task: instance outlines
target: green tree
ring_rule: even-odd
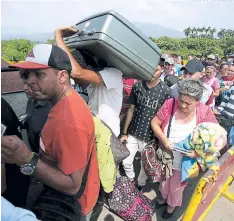
[[[183,29],[185,30],[183,31],[186,37],[188,37],[190,33],[190,32],[189,28],[185,28],[187,29]]]
[[[29,51],[31,51],[34,45],[33,43],[28,40],[24,39],[16,39],[14,40],[2,41],[1,49],[2,53],[2,57],[3,57],[7,60],[16,62],[19,61],[25,60],[26,57]]]
[[[56,43],[55,39],[54,38],[52,39],[47,39],[47,43],[46,41],[47,44],[51,44],[55,45]]]
[[[226,30],[225,29],[221,29],[217,34],[218,38],[220,38],[221,39],[225,37],[225,32]]]

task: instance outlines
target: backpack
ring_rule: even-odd
[[[82,178],[82,181],[81,186],[77,194],[72,196],[63,193],[47,186],[44,186],[44,190],[37,200],[33,208],[32,207],[32,212],[34,212],[36,216],[39,220],[48,221],[74,221],[74,220],[78,221],[82,220],[83,215],[81,206],[78,200],[82,195],[84,193],[87,181],[90,165],[92,154],[92,152],[89,158],[89,159],[89,160]]]
[[[153,206],[152,201],[141,192],[135,187],[134,182],[132,182],[126,177],[120,177],[117,181],[115,185],[115,187],[112,193],[110,193],[108,200],[109,205],[110,209],[111,210],[121,217],[126,221],[151,221],[154,212],[153,211]]]

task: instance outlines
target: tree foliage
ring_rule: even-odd
[[[51,44],[55,45],[56,43],[55,39],[54,38],[52,39],[47,39],[47,43],[46,41],[47,44]]]
[[[181,55],[186,58],[189,54],[199,55],[203,55],[204,56],[212,53],[213,54],[218,54],[221,56],[223,56],[230,52],[234,52],[233,42],[234,44],[234,37],[230,38],[231,37],[220,40],[221,39],[211,39],[201,38],[203,39],[195,38],[183,38],[179,39],[166,37],[154,38],[151,37],[151,40],[157,44],[158,46],[162,51],[162,52],[173,53]]]
[[[184,31],[185,36],[191,38],[207,38],[211,39],[215,38],[215,35],[217,31],[216,29],[209,26],[209,27],[190,27],[186,28]],[[234,30],[228,29],[222,29],[217,33],[217,37],[220,39],[222,39],[228,37],[234,37]]]
[[[184,31],[186,38],[172,38],[164,36],[165,37],[156,38],[150,37],[151,40],[156,43],[163,52],[171,53],[175,53],[186,57],[190,54],[199,55],[217,54],[224,57],[228,53],[234,53],[234,30],[228,29],[221,29],[217,34],[217,38],[215,38],[216,28],[207,27],[209,28],[203,27],[202,28],[196,27],[187,27]]]
[[[1,56],[6,59],[6,60],[15,62],[24,60],[28,52],[31,51],[34,45],[31,41],[24,39],[17,39],[19,40],[15,40],[1,41],[1,48],[2,54]]]
[[[205,28],[207,27],[189,27],[184,30],[184,33],[186,37],[195,38],[207,38],[212,39],[214,38],[214,34],[215,34],[217,30],[215,28],[211,28],[209,25],[209,27]]]
[[[21,61],[25,60],[25,59],[27,55],[32,49],[34,45],[40,43],[38,42],[31,42],[30,40],[22,39],[15,39],[13,40],[5,40],[1,41],[1,49],[2,53],[1,55],[5,60],[15,62]],[[55,44],[55,39],[48,39],[46,43],[51,44]]]

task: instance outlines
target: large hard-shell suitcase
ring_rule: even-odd
[[[120,15],[114,11],[107,11],[90,17],[83,20],[76,24],[79,30],[79,32],[72,36],[65,39],[65,43],[71,48],[84,49],[101,59],[106,61],[108,66],[116,68],[123,72],[124,76],[146,80],[150,80],[153,76],[160,59],[161,52],[157,45],[142,33],[128,21]]]

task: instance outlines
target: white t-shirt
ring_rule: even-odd
[[[116,69],[112,68],[105,68],[104,70],[99,72],[105,84],[106,85],[89,85],[87,90],[89,97],[89,103],[88,103],[92,113],[93,113],[102,120],[112,129],[113,132],[117,137],[120,133],[120,119],[119,117],[122,105],[123,91],[122,72]]]
[[[176,124],[175,119],[175,114],[172,119],[170,131],[169,138],[170,141],[176,144],[184,140],[193,130],[196,126],[196,115],[190,122],[186,124]],[[181,171],[181,167],[182,159],[183,155],[179,152],[177,151],[173,151],[173,157],[174,155],[173,164],[173,169],[178,170],[176,171]],[[167,134],[168,124],[167,125],[164,129],[164,134]]]
[[[209,85],[205,84],[202,85],[206,88],[205,89],[203,92],[200,102],[204,104],[207,104],[205,103],[209,100],[211,93],[212,95],[213,90]],[[171,93],[172,97],[178,97],[179,93],[178,95],[178,85],[176,84],[170,87],[171,89]]]

